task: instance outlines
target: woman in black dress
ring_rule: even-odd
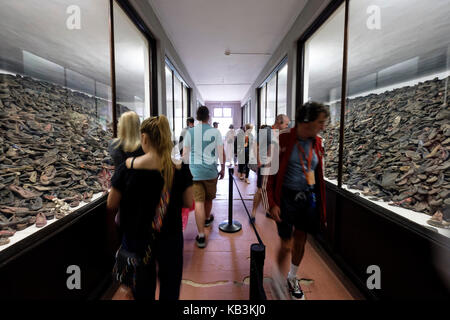
[[[121,246],[116,254],[116,264],[114,268],[114,275],[121,284],[130,288],[135,299],[154,299],[156,286],[156,268],[160,285],[159,300],[178,300],[182,274],[183,252],[183,242],[181,208],[191,206],[193,201],[192,190],[192,177],[188,169],[175,165],[171,157],[173,146],[169,124],[165,116],[147,118],[141,125],[141,143],[145,154],[139,157],[129,158],[117,168],[112,180],[112,187],[108,197],[107,206],[110,218],[120,207],[123,237]]]

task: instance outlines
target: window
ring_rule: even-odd
[[[338,169],[334,161],[330,162],[331,159],[338,159],[339,141],[339,135],[334,133],[339,133],[340,108],[343,54],[343,50],[345,10],[345,6],[343,3],[330,17],[304,44],[304,59],[305,63],[304,76],[304,91],[303,102],[314,101],[330,105],[331,121],[332,125],[327,128],[334,128],[332,131],[328,130],[323,134],[328,148],[324,156],[324,160],[327,164],[325,172],[325,177],[337,184]]]
[[[149,74],[150,70],[149,65],[149,46],[148,42],[144,36],[135,26],[122,9],[114,1],[114,25],[115,59],[117,110],[118,117],[123,113],[130,110],[136,112],[139,116],[141,121],[150,116],[150,97]]]
[[[244,106],[242,106],[242,125],[244,125],[248,123],[251,123],[250,111],[251,109],[251,101],[250,98]]]
[[[278,109],[277,114],[286,114],[287,116],[287,81],[288,69],[288,65],[286,64],[278,73],[278,88],[277,107]]]
[[[166,112],[172,132],[174,142],[178,141],[180,135],[182,130],[186,125],[186,121],[190,108],[189,93],[189,89],[181,77],[166,57],[166,65],[165,69],[166,77]]]
[[[150,50],[154,48],[150,35],[142,30],[146,28],[133,23],[131,11],[125,10],[115,1],[102,0],[90,1],[74,1],[68,0],[48,1],[34,0],[20,1],[0,0],[0,109],[3,115],[0,125],[1,166],[23,174],[3,174],[0,178],[1,189],[0,206],[16,206],[20,202],[36,214],[43,208],[49,216],[58,214],[50,197],[56,197],[68,203],[71,212],[86,206],[88,202],[101,198],[103,193],[108,191],[112,165],[112,160],[108,151],[108,144],[117,133],[115,119],[127,110],[134,110],[142,119],[150,114]],[[14,244],[32,232],[34,228],[18,230],[7,245],[0,247],[0,251]],[[34,201],[25,203],[19,195],[24,192],[35,194]],[[7,221],[12,216],[0,211],[0,221]],[[15,185],[14,193],[4,186]],[[114,28],[110,28],[109,21],[114,18]],[[66,217],[65,222],[71,221],[72,217]],[[26,226],[29,218],[22,220]],[[116,49],[111,52],[111,43]]]
[[[231,124],[233,124],[233,119],[232,114],[233,116],[232,108],[230,107],[221,107],[213,106],[213,117],[211,123],[211,125],[214,121],[219,123],[218,128],[222,135],[224,137],[228,131]],[[224,105],[221,103],[216,105],[221,106]]]
[[[325,142],[325,175],[329,182],[335,183],[360,197],[424,226],[432,225],[441,234],[450,237],[450,232],[437,222],[430,220],[430,216],[445,211],[449,204],[447,185],[449,131],[448,120],[450,62],[450,7],[447,0],[436,1],[431,7],[422,1],[349,0],[347,67],[343,69],[343,52],[345,8],[342,4],[303,44],[303,101],[317,101],[330,105],[331,122],[324,134]],[[366,21],[368,7],[382,11],[381,26],[375,21]],[[344,136],[342,173],[339,177],[339,132],[342,125],[344,129]],[[345,96],[341,97],[343,72],[347,80]],[[344,123],[340,123],[341,106],[345,101],[345,112]]]
[[[260,104],[258,111],[260,116],[259,120],[260,120],[259,126],[264,124],[269,125],[273,125],[278,114],[287,114],[287,60],[286,57],[264,82],[258,90]]]

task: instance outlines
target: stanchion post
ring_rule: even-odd
[[[250,281],[249,296],[250,300],[267,300],[263,286],[263,278],[265,254],[265,247],[263,244],[255,243],[251,245],[250,264]]]
[[[237,232],[241,230],[242,226],[238,221],[234,220],[233,219],[232,214],[233,216],[233,180],[234,168],[230,166],[229,171],[229,196],[228,220],[223,221],[219,226],[219,229],[224,232],[231,233]]]

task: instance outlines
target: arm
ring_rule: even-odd
[[[189,208],[192,206],[193,200],[193,190],[192,186],[189,186],[183,193],[183,208]]]
[[[183,163],[188,164],[189,164],[190,147],[188,146],[184,146],[182,150],[182,159]]]
[[[107,201],[107,209],[108,215],[113,216],[118,212],[121,199],[121,195],[120,191],[113,187],[112,187],[109,193]]]
[[[120,191],[113,187],[112,187],[109,193],[107,201],[107,233],[108,242],[109,246],[110,254],[114,255],[116,250],[119,245],[119,238],[117,232],[117,226],[115,222],[115,217],[119,209],[121,199],[121,195]]]
[[[219,156],[219,160],[221,163],[221,170],[219,173],[219,179],[223,179],[224,178],[225,166],[226,159],[224,150],[224,146],[223,145],[219,145],[218,148]]]

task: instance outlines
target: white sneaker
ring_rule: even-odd
[[[279,271],[274,271],[272,274],[272,280],[270,288],[272,297],[275,300],[289,300],[286,284],[285,286],[285,280],[282,276]]]
[[[290,278],[288,277],[287,281],[289,292],[293,300],[305,300],[305,296],[300,286],[300,280],[297,278]]]

